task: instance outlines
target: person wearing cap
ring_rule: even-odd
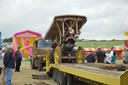
[[[16,60],[16,65],[15,72],[20,72],[20,68],[22,59],[22,55],[20,51],[20,47],[18,47],[17,50],[14,55]]]
[[[12,69],[14,68],[14,63],[13,52],[14,52],[12,47],[8,47],[8,49],[5,53],[4,56],[3,69],[4,71],[5,69],[5,77],[6,75],[5,85],[11,85]]]
[[[123,62],[124,64],[128,64],[128,53],[127,48],[124,48],[124,51],[122,51],[121,55],[123,58]]]

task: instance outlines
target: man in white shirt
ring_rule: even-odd
[[[111,59],[111,63],[115,63],[116,61],[116,55],[113,47],[112,46],[110,53]]]
[[[112,59],[110,54],[108,50],[105,55],[106,55],[105,61],[103,61],[107,64],[111,64],[111,61]]]

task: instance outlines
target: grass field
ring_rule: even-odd
[[[120,46],[124,45],[124,41],[122,40],[117,40],[113,41],[92,41],[80,42],[76,42],[76,45],[81,46],[85,48],[97,48],[99,46],[106,46],[111,48],[113,46]]]

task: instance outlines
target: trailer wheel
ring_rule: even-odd
[[[42,71],[43,67],[42,69],[42,63],[38,63],[38,71]]]
[[[53,73],[51,71],[47,73],[48,75],[48,77],[52,77],[53,75]]]
[[[60,75],[60,85],[66,85],[67,84],[67,80],[65,79],[67,79],[65,74],[63,73],[65,72],[61,72]]]
[[[56,69],[56,81],[59,85],[59,70]]]
[[[60,85],[62,81],[61,76],[61,74],[62,72],[58,70],[58,84]]]
[[[53,80],[56,81],[57,81],[57,75],[56,77],[57,74],[56,69],[53,69]]]
[[[53,69],[52,67],[48,73],[47,71],[48,77],[53,77]]]
[[[73,76],[69,74],[67,74],[67,85],[74,85],[72,84],[73,82]]]

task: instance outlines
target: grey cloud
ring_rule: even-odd
[[[127,31],[128,26],[128,22],[127,17],[128,19],[127,13],[128,15],[128,9],[127,4],[128,6],[128,1],[126,0],[69,0],[71,1],[67,0],[0,0],[0,31],[4,32],[3,33],[3,37],[8,37],[12,36],[15,32],[21,31],[27,29],[28,29],[42,33],[44,36],[47,31],[48,30],[54,16],[64,14],[77,14],[87,16],[88,20],[86,24],[83,26],[82,31],[80,38],[95,39],[111,39],[115,38],[120,39],[124,38],[123,35],[124,32]],[[12,30],[9,33],[5,30],[7,30],[10,29]]]

